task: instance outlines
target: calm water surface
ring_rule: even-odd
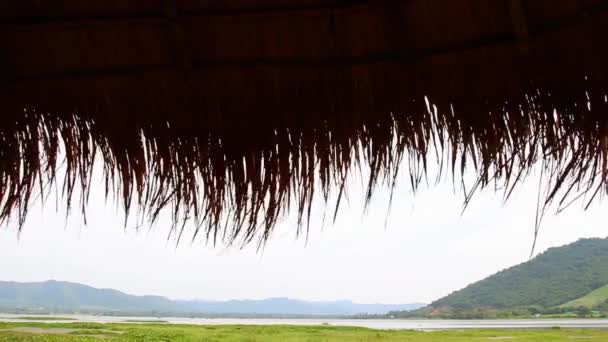
[[[296,325],[311,326],[322,325],[360,327],[387,330],[421,330],[425,331],[442,330],[487,329],[545,329],[555,327],[577,329],[591,328],[596,329],[608,329],[608,319],[565,319],[553,320],[547,319],[513,320],[401,320],[397,319],[391,320],[384,320],[380,319],[370,320],[338,319],[252,319],[218,318],[209,319],[199,318],[174,318],[170,317],[158,318],[126,317],[93,316],[77,315],[60,315],[58,316],[74,319],[74,321],[56,321],[48,320],[43,322],[84,322],[107,323],[123,323],[130,320],[145,321],[163,320],[173,324],[208,325]],[[27,320],[18,319],[18,317],[44,317],[44,316],[0,314],[0,321],[7,322],[27,322]]]

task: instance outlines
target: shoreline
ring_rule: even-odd
[[[255,326],[332,327],[363,328],[381,331],[405,330],[423,331],[491,330],[533,330],[560,329],[595,329],[608,330],[608,319],[600,318],[555,318],[549,319],[533,318],[511,319],[463,320],[437,319],[310,319],[248,318],[244,319],[234,318],[186,318],[164,317],[136,317],[104,316],[66,315],[48,316],[44,315],[18,315],[0,314],[0,324],[8,325],[31,324],[101,324],[108,325],[117,324],[179,326],[197,326],[201,327],[210,326]]]

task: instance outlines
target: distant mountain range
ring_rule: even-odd
[[[492,314],[533,314],[537,313],[560,314],[583,307],[587,309],[608,310],[608,247],[608,239],[583,239],[568,245],[550,249],[531,260],[499,272],[487,278],[472,284],[435,301],[426,307],[414,312],[391,313],[397,317],[425,316],[467,318],[493,318]]]
[[[239,315],[275,316],[280,315],[305,316],[341,316],[361,314],[376,315],[398,310],[412,310],[422,307],[423,304],[388,305],[382,304],[359,304],[348,301],[313,302],[286,298],[273,298],[258,300],[207,301],[203,300],[173,300],[158,296],[135,296],[111,289],[100,289],[76,283],[53,281],[26,283],[0,281],[0,311],[11,312],[93,313],[98,314],[204,316]]]

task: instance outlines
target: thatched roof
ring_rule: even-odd
[[[392,185],[402,158],[409,158],[414,185],[426,166],[426,156],[436,150],[449,161],[452,173],[468,166],[481,178],[475,189],[496,181],[510,189],[537,160],[544,159],[550,186],[571,197],[585,191],[594,196],[606,192],[608,140],[608,63],[608,0],[455,0],[451,1],[391,0],[58,0],[52,1],[24,0],[0,2],[0,111],[0,220],[13,215],[25,218],[33,190],[56,182],[56,169],[64,156],[67,173],[64,188],[68,206],[74,189],[82,188],[87,197],[93,160],[101,155],[109,192],[116,192],[124,201],[127,213],[132,203],[139,203],[152,218],[165,206],[173,211],[175,222],[191,219],[201,224],[202,231],[231,238],[265,238],[290,204],[306,219],[313,196],[335,189],[340,195],[345,177],[356,165],[365,164],[371,168],[370,188],[383,179]],[[555,192],[549,191],[546,199],[555,199]]]

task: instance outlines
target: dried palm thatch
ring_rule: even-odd
[[[17,215],[22,223],[35,190],[60,182],[69,208],[77,188],[86,204],[94,160],[102,157],[107,193],[119,194],[127,214],[136,202],[153,220],[164,207],[172,211],[175,222],[193,221],[211,239],[251,241],[257,237],[264,241],[282,215],[293,207],[303,222],[310,214],[312,198],[337,190],[339,204],[347,174],[364,164],[370,168],[368,197],[380,181],[394,186],[401,162],[407,158],[411,183],[415,186],[426,170],[428,155],[438,153],[454,173],[470,168],[480,177],[472,191],[491,185],[501,186],[507,196],[539,159],[543,161],[549,187],[546,204],[558,199],[560,206],[585,193],[590,201],[608,191],[608,64],[608,0],[468,0],[446,1],[414,0],[247,0],[216,1],[204,0],[63,0],[51,1],[21,0],[0,3],[0,85],[0,221]],[[65,163],[65,179],[58,179],[58,164]]]

